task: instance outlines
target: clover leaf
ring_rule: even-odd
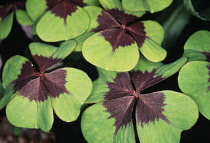
[[[12,0],[7,2],[3,4],[5,5],[0,5],[0,39],[3,39],[7,37],[10,32],[12,28],[13,19],[14,15],[15,12],[17,20],[20,23],[18,24],[27,25],[32,25],[32,22],[27,13],[25,9],[25,1],[21,0]]]
[[[184,57],[172,63],[167,65],[160,63],[154,63],[144,59],[140,60],[137,66],[132,71],[126,72],[119,72],[107,71],[99,68],[99,77],[93,84],[93,90],[86,102],[92,103],[96,103],[84,111],[81,123],[82,131],[84,136],[89,143],[107,142],[136,143],[136,136],[141,142],[148,143],[169,143],[178,143],[180,140],[180,135],[183,130],[187,130],[194,125],[198,117],[198,112],[197,107],[193,100],[184,94],[168,90],[159,91],[150,93],[141,93],[147,88],[167,78],[177,72],[186,62],[186,58]]]
[[[83,43],[83,47],[82,51],[84,56],[86,60],[95,65],[101,68],[112,71],[126,71],[130,70],[135,67],[138,62],[140,56],[139,49],[143,55],[149,60],[154,62],[158,62],[162,60],[166,57],[166,52],[160,45],[163,39],[164,32],[161,26],[157,23],[153,21],[142,21],[144,22],[139,21],[139,18],[133,15],[126,14],[126,12],[115,9],[108,10],[101,10],[95,23],[97,23],[97,27],[92,30],[94,32],[98,32],[91,36]]]
[[[172,2],[172,0],[145,0],[147,1],[143,0],[135,0],[131,1],[127,0],[122,0],[122,4],[125,9],[127,9],[131,11],[148,11],[152,13],[160,11],[169,6]]]
[[[94,0],[68,0],[70,1],[62,0],[29,0],[27,3],[27,9],[30,16],[36,22],[35,24],[37,33],[40,38],[45,41],[52,42],[66,40],[72,39],[77,37],[82,34],[87,30],[90,23],[90,19],[87,13],[82,7],[83,7],[87,5],[98,5],[98,1]],[[38,9],[37,11],[37,7],[33,7],[37,4],[39,5]],[[55,22],[50,22],[53,21]]]
[[[14,125],[18,127],[31,128],[39,128],[44,131],[48,131],[51,129],[53,122],[53,109],[58,117],[65,121],[69,122],[76,120],[80,113],[80,109],[83,103],[86,99],[90,93],[92,88],[92,83],[87,74],[80,70],[73,68],[60,68],[55,70],[49,69],[56,64],[66,57],[71,51],[73,51],[76,45],[76,42],[72,40],[71,42],[63,42],[59,48],[45,44],[38,43],[34,43],[30,44],[30,50],[33,58],[32,62],[22,56],[15,56],[11,58],[7,61],[3,70],[3,85],[5,89],[4,95],[0,101],[0,109],[7,105],[6,110],[7,117],[10,122]]]
[[[210,74],[210,40],[209,42],[210,33],[209,31],[201,30],[191,35],[184,46],[184,56],[188,57],[190,62],[187,63],[180,71],[178,79],[179,86],[183,93],[190,96],[197,103],[199,111],[200,111],[202,115],[206,117],[208,119],[210,119],[210,114],[209,112],[210,106],[209,102],[210,98],[210,83],[209,81],[210,77],[209,72]]]

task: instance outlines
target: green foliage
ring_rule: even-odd
[[[197,107],[193,100],[185,95],[177,92],[167,90],[144,94],[140,93],[145,89],[167,78],[177,72],[186,62],[186,58],[182,58],[173,63],[166,65],[159,63],[153,63],[145,59],[140,60],[137,67],[134,68],[134,70],[129,72],[130,78],[132,81],[126,80],[126,76],[120,77],[116,75],[127,73],[108,72],[99,68],[99,77],[93,84],[93,90],[86,102],[97,103],[87,109],[83,114],[81,123],[83,134],[87,141],[95,143],[100,142],[108,142],[135,143],[134,126],[136,126],[139,139],[142,142],[151,143],[155,142],[159,143],[168,142],[178,143],[180,140],[180,135],[182,131],[191,128],[195,123],[198,117],[198,112]],[[137,86],[134,88],[135,94],[132,91],[129,87],[130,82]],[[162,105],[158,99],[160,99],[162,93],[164,96],[164,101]],[[153,121],[153,117],[157,117],[161,114],[167,118],[157,118]],[[142,111],[148,107],[155,112]],[[129,123],[125,124],[129,117],[133,119]],[[132,74],[141,71],[142,74],[134,75]],[[163,106],[162,114],[158,107]],[[128,98],[134,96],[131,100],[127,101],[126,97]],[[136,100],[134,105],[132,105],[132,100]],[[144,120],[148,120],[148,122],[142,123]],[[117,124],[121,124],[119,130]],[[117,85],[110,84],[115,82]],[[134,125],[133,121],[137,121]],[[139,97],[135,95],[139,94]],[[110,106],[106,105],[110,103]],[[141,114],[137,113],[141,111]],[[138,121],[142,117],[139,123]],[[142,103],[138,103],[142,101]],[[109,108],[113,109],[109,110]],[[132,110],[131,109],[134,106]]]
[[[74,49],[76,45],[74,41],[68,41],[61,44],[62,45],[58,48],[50,45],[38,43],[34,43],[30,44],[30,50],[35,62],[39,68],[39,72],[34,70],[33,64],[27,59],[21,56],[15,56],[9,59],[6,63],[3,72],[3,84],[5,88],[4,95],[0,102],[0,109],[7,105],[6,110],[7,117],[10,122],[14,125],[19,127],[30,128],[39,128],[44,131],[48,131],[51,129],[53,121],[53,109],[59,118],[67,122],[76,120],[79,115],[81,106],[91,92],[92,84],[87,74],[78,69],[70,68],[64,68],[58,69],[49,73],[43,72],[54,65],[58,62],[56,59],[63,59]],[[65,73],[64,75],[62,71]],[[9,74],[9,78],[7,78]]]
[[[25,53],[8,58],[1,73],[0,90],[0,109],[6,108],[6,116],[11,124],[14,125],[14,134],[20,134],[22,128],[40,129],[46,132],[51,130],[54,120],[54,112],[62,121],[71,122],[77,120],[81,112],[81,130],[88,143],[134,143],[139,141],[145,143],[180,143],[181,132],[190,129],[196,122],[198,118],[198,111],[210,121],[210,97],[209,93],[210,87],[210,31],[202,30],[195,33],[185,42],[183,56],[176,59],[172,63],[164,64],[168,61],[161,62],[167,57],[167,52],[176,41],[190,17],[190,13],[203,20],[209,21],[209,9],[207,5],[204,10],[198,10],[200,2],[191,0],[177,1],[177,5],[170,10],[163,11],[161,17],[156,21],[148,19],[145,14],[149,12],[152,17],[154,12],[159,12],[170,6],[173,0],[68,0],[11,0],[0,2],[0,39],[6,39],[13,27],[13,22],[29,27],[29,30],[24,30],[26,34],[33,34],[32,40]],[[155,91],[147,92],[149,88],[179,72],[177,85],[183,93],[167,89],[159,89]],[[168,19],[168,12],[172,17]],[[81,69],[88,69],[86,73]]]
[[[188,57],[190,62],[187,63],[181,70],[178,79],[180,89],[181,88],[182,92],[188,95],[194,99],[198,106],[199,110],[206,118],[210,119],[210,112],[209,114],[210,105],[208,102],[210,99],[209,89],[210,85],[209,80],[210,77],[209,72],[209,66],[210,68],[209,61],[210,42],[209,40],[210,32],[202,30],[195,33],[188,39],[184,47],[185,53],[184,51],[184,56]]]

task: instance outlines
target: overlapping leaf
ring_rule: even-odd
[[[27,8],[29,14],[34,21],[35,21],[36,31],[39,36],[42,40],[51,42],[58,41],[66,40],[75,38],[82,34],[87,30],[90,23],[90,19],[88,14],[87,13],[82,7],[86,6],[87,5],[98,5],[98,1],[96,0],[72,0],[68,1],[64,0],[28,0],[27,5],[26,4]],[[38,3],[38,8],[37,6]]]
[[[172,0],[131,0],[133,1],[127,0],[122,0],[122,4],[125,9],[132,11],[148,11],[152,13],[160,11],[169,6],[172,2]]]
[[[126,71],[130,70],[135,67],[138,62],[140,54],[139,53],[139,49],[145,57],[151,61],[156,62],[162,61],[166,56],[166,51],[160,47],[160,45],[163,39],[164,32],[161,26],[157,23],[153,21],[145,21],[141,22],[138,17],[128,14],[122,10],[113,9],[109,9],[105,11],[101,11],[96,21],[95,27],[92,31],[97,33],[90,37],[84,42],[82,52],[83,50],[83,54],[87,61],[101,68],[112,71]],[[117,5],[106,6],[111,8]]]
[[[186,58],[181,58],[175,62],[167,65],[164,65],[160,63],[153,63],[143,58],[133,70],[128,72],[115,72],[99,69],[99,78],[93,83],[93,90],[86,102],[97,103],[90,107],[83,113],[81,122],[83,135],[89,143],[107,142],[136,143],[135,131],[138,136],[140,142],[149,143],[179,143],[181,132],[190,128],[196,121],[198,117],[198,112],[197,107],[193,100],[184,94],[168,90],[155,92],[146,94],[142,94],[143,90],[163,80],[177,72],[186,62]]]
[[[209,38],[210,36],[210,32],[202,30],[195,33],[188,39],[184,47],[184,56],[188,57],[190,62],[185,65],[181,70],[178,79],[180,89],[181,88],[182,92],[188,95],[194,99],[198,106],[199,110],[206,118],[210,119],[210,114],[209,112],[210,106],[209,102],[210,98],[210,79],[210,62],[210,42]]]
[[[19,127],[30,128],[40,128],[45,131],[49,131],[51,129],[53,121],[53,109],[59,118],[60,117],[63,120],[68,122],[76,120],[79,115],[81,106],[91,91],[92,86],[91,81],[87,75],[83,72],[77,69],[71,68],[62,68],[49,72],[46,71],[50,68],[59,62],[63,59],[72,51],[73,51],[76,45],[76,42],[72,40],[71,42],[63,42],[59,48],[44,44],[38,43],[34,43],[30,44],[30,50],[34,61],[30,61],[22,56],[15,56],[9,59],[6,64],[3,71],[3,85],[5,89],[4,95],[0,101],[0,109],[7,105],[6,110],[7,117],[10,122],[14,125]]]
[[[0,39],[3,39],[7,37],[10,32],[12,28],[13,19],[14,15],[14,13],[16,13],[16,17],[18,22],[23,25],[32,25],[32,22],[25,10],[25,2],[23,1],[10,1],[12,2],[8,2],[4,5],[1,5],[0,8]]]

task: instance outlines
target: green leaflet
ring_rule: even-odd
[[[36,65],[39,69],[35,70],[34,65],[27,59],[21,56],[15,56],[9,59],[5,65],[3,72],[3,83],[5,90],[3,97],[1,96],[0,104],[0,108],[6,107],[6,113],[9,121],[14,125],[18,127],[29,128],[39,128],[47,132],[52,128],[53,120],[53,111],[63,120],[68,122],[76,120],[80,113],[81,107],[89,95],[92,89],[92,83],[87,74],[80,70],[72,68],[64,68],[55,70],[49,73],[45,72],[47,69],[66,57],[76,46],[76,42],[72,40],[73,41],[67,41],[61,44],[59,48],[55,47],[45,44],[37,43],[33,43],[29,46]],[[10,75],[8,79],[8,74]]]
[[[198,117],[198,110],[194,101],[189,97],[180,93],[172,91],[162,91],[145,94],[141,94],[141,91],[165,79],[174,74],[186,63],[187,59],[183,57],[174,62],[166,65],[159,63],[155,63],[142,58],[134,69],[134,70],[127,72],[120,72],[108,71],[98,68],[99,73],[99,77],[93,84],[93,89],[91,94],[86,101],[88,103],[97,103],[86,109],[83,114],[81,123],[83,135],[89,143],[100,142],[120,142],[124,143],[131,142],[135,143],[136,141],[134,135],[134,127],[136,125],[138,137],[140,142],[151,143],[155,142],[160,143],[179,143],[181,132],[190,128],[194,125]],[[132,123],[134,119],[136,124]]]
[[[113,125],[114,124],[114,120],[115,119],[111,118],[108,120],[107,120],[110,115],[110,114],[104,111],[106,110],[101,103],[98,103],[86,109],[82,116],[81,122],[82,132],[86,140],[90,143],[99,143],[97,142],[105,143],[109,143],[113,142],[114,137],[114,133],[115,129]],[[94,132],[94,137],[93,135]]]
[[[78,9],[70,16],[68,15],[65,23],[64,19],[54,15],[54,14],[49,11],[45,13],[45,14],[40,20],[37,25],[36,29],[39,36],[39,37],[45,41],[52,42],[58,41],[67,40],[74,38],[84,33],[88,28],[90,20],[88,15],[82,8],[78,7]],[[86,19],[84,21],[80,20],[82,19]],[[49,22],[51,21],[55,21],[53,23]]]
[[[32,55],[37,55],[41,56],[50,57],[52,56],[55,60],[56,58],[59,59],[63,59],[69,55],[74,49],[76,46],[76,42],[73,40],[69,40],[65,42],[64,42],[59,46],[61,47],[57,47],[50,45],[37,42],[33,43],[30,44],[29,47]]]
[[[180,141],[180,137],[182,130],[186,130],[193,126],[195,123],[198,117],[198,113],[196,104],[190,98],[183,94],[172,91],[162,91],[166,96],[165,101],[165,105],[163,114],[167,116],[167,118],[169,121],[169,123],[165,122],[162,120],[156,121],[153,123],[148,123],[150,124],[143,126],[145,127],[138,126],[137,129],[139,134],[140,141],[147,143],[151,143],[155,142],[160,143],[169,143],[167,142],[175,143],[179,143]]]
[[[184,93],[188,95],[194,99],[198,106],[199,110],[206,118],[210,119],[209,109],[210,107],[209,102],[208,104],[209,98],[209,85],[210,87],[209,78],[209,71],[208,66],[209,68],[209,63],[204,61],[193,61],[188,63],[181,69],[178,79],[179,86],[183,93]]]
[[[3,77],[2,75],[3,81],[3,87],[6,88],[13,80],[17,79],[19,74],[20,74],[22,66],[22,64],[26,62],[27,61],[29,60],[24,57],[20,56],[13,56],[13,58],[11,58],[8,60],[7,61],[4,67],[3,72]],[[14,66],[13,65],[13,64],[15,63],[19,63]],[[9,76],[6,75],[11,75]]]
[[[119,47],[114,51],[113,52],[112,46],[109,42],[105,40],[103,36],[101,36],[102,32],[97,33],[87,39],[83,44],[83,49],[82,51],[84,56],[86,60],[99,67],[107,70],[114,71],[128,71],[135,67],[139,59],[139,55],[138,48],[146,58],[154,62],[158,62],[163,60],[166,56],[166,51],[158,45],[162,42],[164,33],[162,28],[158,23],[151,21],[144,21],[143,23],[145,28],[146,36],[149,36],[145,40],[142,46],[143,47],[138,47],[135,41],[131,45],[123,47]]]
[[[2,20],[0,17],[0,39],[2,39],[6,38],[9,34],[12,28],[13,19],[14,13],[13,11],[11,14],[10,14],[5,18]]]
[[[188,58],[190,62],[185,65],[181,70],[179,74],[178,81],[179,86],[183,93],[187,94],[188,96],[192,97],[198,106],[198,108],[202,115],[206,117],[208,119],[210,119],[209,109],[210,107],[208,102],[209,98],[209,89],[210,85],[209,80],[210,75],[209,74],[209,48],[210,44],[209,40],[210,32],[208,31],[201,30],[201,31],[196,32],[192,35],[191,35],[184,46],[184,55]]]
[[[93,64],[101,68],[112,71],[127,71],[132,69],[137,63],[139,58],[139,54],[137,44],[135,43],[130,46],[124,47],[120,47],[114,52],[113,53],[111,45],[107,42],[103,40],[105,39],[101,36],[98,35],[101,33],[96,33],[85,41],[83,45],[83,54],[86,59],[87,60]],[[103,42],[103,46],[102,44]]]
[[[205,54],[201,53],[204,52],[209,53],[210,50],[209,45],[210,47],[210,43],[209,39],[210,33],[209,31],[201,30],[194,33],[194,34],[190,36],[190,37],[187,41],[184,46],[184,56],[188,57],[189,59],[189,61],[202,60],[202,61],[207,59],[207,55],[206,57]]]
[[[144,125],[143,128],[140,124],[135,124],[137,127],[138,136],[141,142],[150,143],[158,142],[156,143],[169,143],[167,142],[175,143],[179,143],[182,130],[186,130],[193,126],[197,120],[198,116],[197,106],[190,98],[183,94],[172,91],[162,91],[166,97],[164,102],[165,104],[163,114],[167,116],[168,122],[163,121],[162,119],[154,121]],[[114,133],[115,129],[114,122],[114,118],[110,118],[109,114],[106,110],[102,103],[98,103],[86,109],[86,110],[83,114],[81,123],[82,129],[83,134],[85,138],[89,143],[104,142],[104,143],[109,142],[116,142],[127,143],[128,141],[132,143],[133,142],[135,143],[133,126],[131,122],[131,124],[121,128],[118,130],[117,134]]]
[[[94,32],[89,32],[92,30],[98,26],[98,25],[97,21],[96,21],[99,14],[101,14],[102,9],[100,7],[92,6],[87,6],[83,8],[88,14],[90,19],[90,23],[88,29],[86,30],[88,31],[83,34],[75,38],[76,43],[77,41],[77,47],[76,45],[75,51],[82,51],[82,47],[85,40],[94,34]]]
[[[33,23],[28,14],[25,10],[18,10],[18,9],[14,12],[16,12],[16,16],[18,23],[22,24],[23,25],[32,25]]]
[[[133,11],[148,11],[152,13],[160,11],[169,6],[172,2],[172,0],[131,0],[133,1],[126,0],[122,0],[122,4],[124,9],[127,9]]]
[[[106,9],[115,9],[122,10],[122,8],[121,4],[119,0],[99,0],[102,6]]]
[[[26,3],[26,9],[29,15],[32,20],[32,21],[36,21],[37,18],[45,12],[47,8],[45,0],[27,0]]]
[[[45,102],[40,102],[30,101],[26,98],[16,95],[9,103],[7,106],[6,111],[7,117],[10,122],[14,125],[18,127],[31,128],[39,128],[46,132],[50,130],[52,126],[53,120],[53,112],[50,99],[43,101]],[[21,105],[19,104],[20,102],[21,104]]]

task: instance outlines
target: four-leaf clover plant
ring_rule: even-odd
[[[50,45],[38,43],[33,43],[29,45],[30,49],[33,59],[30,61],[26,58],[22,56],[15,56],[11,58],[7,61],[3,70],[3,85],[5,89],[4,94],[0,101],[0,108],[6,107],[6,114],[9,121],[14,125],[18,127],[31,128],[39,128],[44,131],[48,131],[51,129],[53,122],[53,110],[58,117],[64,121],[68,122],[76,120],[80,113],[80,109],[86,99],[89,95],[91,91],[92,87],[92,83],[90,79],[86,73],[80,70],[73,68],[61,68],[54,70],[48,68],[50,68],[59,62],[69,54],[76,47],[76,41],[66,43],[62,43],[60,47],[58,48]]]
[[[181,132],[190,128],[194,125],[198,117],[198,109],[206,117],[210,120],[210,115],[208,111],[210,107],[209,101],[210,79],[209,68],[210,55],[209,42],[210,32],[206,31],[200,31],[191,36],[185,45],[185,52],[183,57],[170,64],[159,63],[166,58],[166,50],[161,47],[161,43],[164,37],[164,31],[161,25],[154,21],[148,20],[142,22],[141,17],[148,11],[152,13],[157,12],[165,8],[171,4],[172,0],[99,0],[11,0],[0,7],[0,39],[6,38],[11,30],[14,12],[16,13],[17,20],[20,24],[27,25],[33,25],[32,32],[45,42],[61,42],[60,47],[56,47],[46,44],[36,42],[29,45],[31,56],[30,60],[22,56],[12,56],[5,64],[2,76],[2,82],[0,81],[0,96],[0,109],[6,107],[6,114],[9,121],[14,125],[18,127],[29,128],[39,128],[44,131],[48,131],[52,128],[53,120],[53,111],[61,119],[67,122],[73,121],[77,119],[80,113],[81,108],[84,103],[95,103],[86,109],[82,115],[81,126],[84,137],[90,143],[96,143],[100,142],[109,143],[115,142],[126,143],[134,143],[138,140],[145,143],[179,143]],[[93,91],[91,81],[87,74],[80,70],[68,67],[64,68],[55,68],[57,64],[69,55],[73,51],[81,51],[86,60],[97,67],[99,75],[98,79],[93,82]],[[178,81],[180,87],[184,94],[177,92],[168,90],[158,91],[150,93],[144,93],[145,89],[164,80],[180,70]],[[187,57],[189,62],[186,65]]]
[[[128,71],[134,68],[138,62],[140,56],[140,52],[149,60],[154,62],[158,62],[163,60],[166,56],[166,52],[160,45],[162,41],[164,36],[164,32],[162,27],[157,22],[151,21],[140,21],[140,18],[133,14],[127,13],[122,7],[120,2],[116,2],[112,5],[107,5],[107,2],[101,0],[101,5],[105,8],[97,11],[98,14],[94,21],[92,21],[92,25],[94,25],[90,31],[95,32],[95,34],[86,39],[83,44],[82,52],[86,60],[96,66],[107,70],[114,71]]]
[[[166,65],[159,63],[154,63],[142,58],[135,68],[128,72],[119,72],[107,71],[102,69],[98,69],[99,73],[99,77],[93,84],[93,90],[86,102],[89,103],[96,103],[84,111],[81,122],[82,131],[85,138],[89,143],[96,143],[101,142],[106,143],[110,143],[114,142],[119,143],[136,143],[136,136],[141,142],[148,143],[178,143],[180,140],[180,135],[182,131],[191,128],[196,123],[198,116],[198,110],[196,104],[190,97],[178,92],[167,90],[160,91],[149,93],[141,93],[147,88],[167,78],[175,73],[184,65],[187,60],[184,57],[170,64]]]

